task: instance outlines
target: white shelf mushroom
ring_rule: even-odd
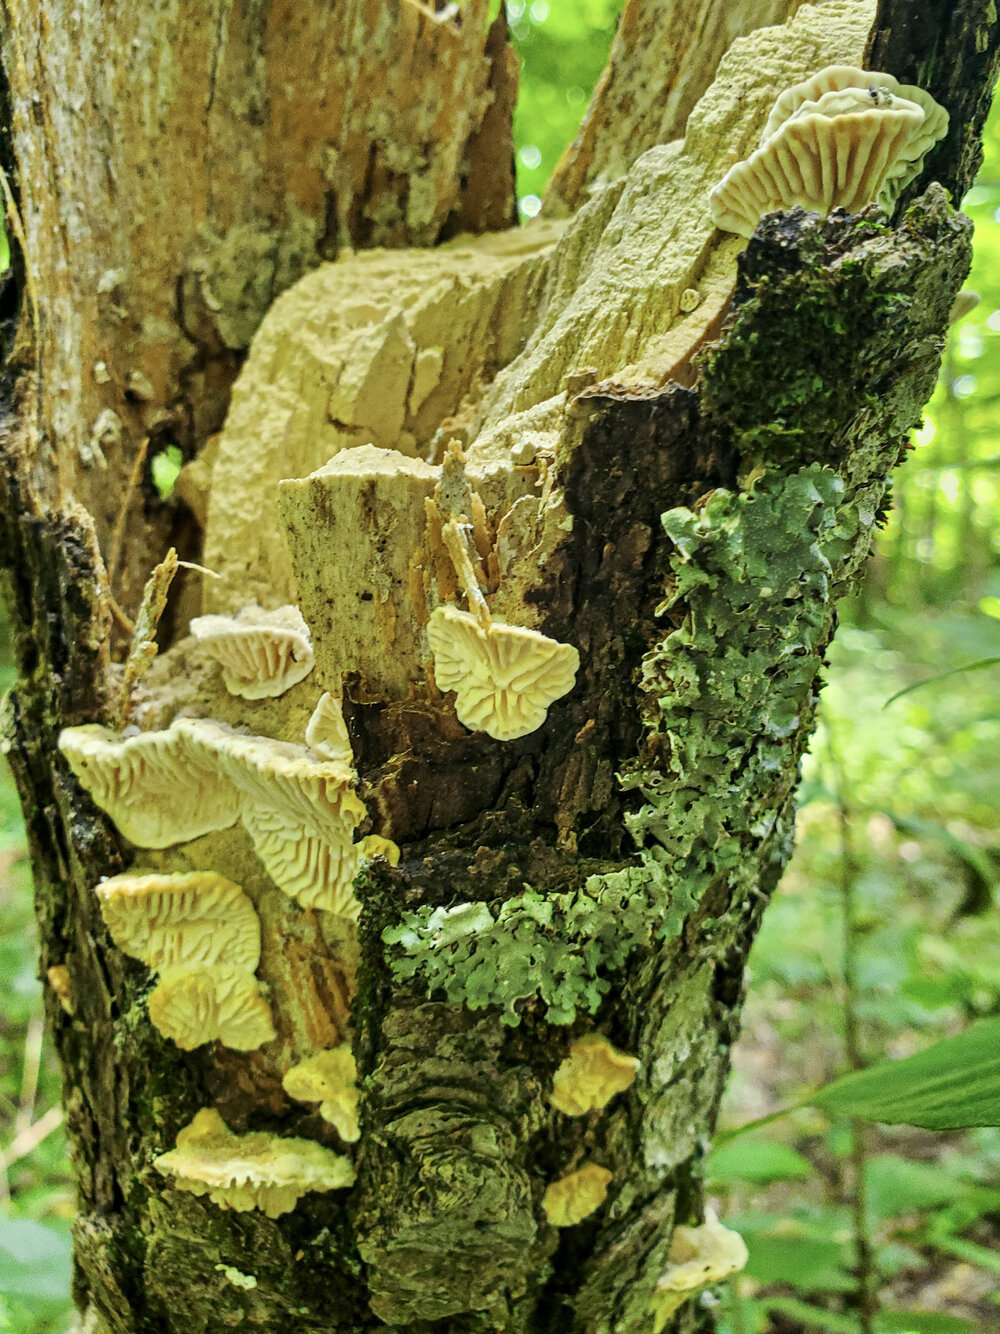
[[[335,1127],[343,1140],[353,1142],[359,1139],[357,1067],[350,1043],[344,1043],[337,1047],[322,1051],[289,1069],[284,1076],[282,1081],[285,1092],[297,1101],[320,1103],[320,1116]]]
[[[165,730],[123,737],[97,724],[63,729],[57,742],[78,780],[101,809],[107,812],[126,839],[142,848],[165,848],[233,825],[238,820],[242,797],[237,788],[219,772],[214,756],[197,743],[197,734],[184,719]]]
[[[325,692],[319,700],[307,725],[305,733],[305,744],[321,758],[350,766],[353,766],[353,751],[340,700],[330,692]]]
[[[238,885],[215,872],[165,873],[135,871],[104,880],[96,889],[103,917],[116,946],[158,971],[182,963],[212,964],[221,962],[253,973],[260,960],[260,933],[257,915],[251,900]]]
[[[670,1317],[691,1295],[712,1284],[722,1281],[743,1268],[749,1257],[746,1245],[739,1233],[721,1224],[711,1209],[706,1209],[704,1224],[695,1227],[682,1225],[674,1229],[669,1256],[670,1264],[658,1283],[650,1305],[654,1320],[654,1334],[660,1334]]]
[[[217,1039],[224,1047],[240,1051],[255,1050],[276,1037],[270,1009],[253,974],[235,967],[186,963],[162,971],[158,984],[149,995],[149,1019],[162,1034],[184,1050],[190,1050]]]
[[[208,1197],[221,1208],[244,1212],[257,1208],[273,1219],[294,1209],[302,1195],[310,1191],[330,1191],[352,1186],[356,1175],[350,1160],[310,1140],[257,1132],[241,1135],[234,1134],[214,1108],[203,1108],[178,1135],[175,1148],[154,1159],[154,1166],[163,1176],[171,1175],[177,1188]]]
[[[140,872],[113,877],[96,887],[102,913],[116,946],[161,974],[149,1000],[149,1016],[156,1029],[186,1051],[216,1039],[233,1050],[254,1050],[275,1037],[271,1013],[254,973],[260,958],[260,929],[254,905],[239,886],[214,872],[170,873]]]
[[[473,615],[451,606],[440,606],[432,614],[426,631],[434,659],[435,680],[440,689],[456,691],[455,711],[461,723],[471,730],[482,730],[495,739],[506,741],[529,735],[543,725],[550,705],[572,689],[579,664],[578,650],[533,630],[512,626],[496,621],[484,627]]]
[[[242,793],[241,819],[267,872],[281,889],[305,908],[317,908],[355,919],[359,910],[351,885],[359,867],[360,848],[352,843],[354,832],[366,809],[353,790],[355,772],[343,763],[316,759],[305,747],[237,733],[219,723],[202,722],[202,730],[217,754],[220,768]]]
[[[222,666],[224,684],[230,693],[250,700],[277,697],[305,678],[313,668],[314,660],[308,627],[298,608],[290,605],[269,611],[253,604],[241,610],[236,617],[212,614],[196,618],[190,622],[190,632]]]
[[[776,102],[756,151],[745,161],[733,165],[709,196],[711,218],[721,229],[750,237],[763,214],[799,205],[825,215],[838,206],[853,212],[875,200],[887,207],[919,172],[924,156],[947,131],[948,115],[924,90],[899,83],[892,76],[835,65],[784,92]]]

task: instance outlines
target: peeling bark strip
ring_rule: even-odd
[[[752,148],[779,90],[830,63],[861,63],[874,0],[776,6],[789,25],[750,31],[723,57],[718,5],[668,7],[704,19],[705,43],[668,88],[647,61],[662,3],[631,3],[573,170],[576,188],[607,178],[571,219],[425,250],[350,255],[295,282],[320,245],[431,243],[462,227],[491,228],[509,221],[511,64],[502,19],[487,38],[486,6],[352,5],[223,5],[192,16],[139,3],[115,19],[58,0],[16,0],[1,29],[41,341],[0,436],[0,552],[22,676],[7,713],[7,743],[29,823],[45,971],[60,970],[46,1003],[61,1060],[80,1187],[75,1289],[91,1334],[211,1334],[234,1326],[344,1334],[649,1334],[676,1227],[701,1220],[701,1168],[738,1028],[746,954],[791,846],[794,790],[838,599],[859,575],[885,496],[886,479],[933,385],[949,309],[969,265],[969,227],[925,175],[903,216],[772,214],[744,249],[711,227],[706,194]],[[113,591],[132,610],[175,517],[149,500],[135,458],[171,439],[198,457],[180,483],[222,578],[187,588],[178,615],[265,605],[260,624],[294,621],[299,667],[274,687],[270,657],[249,695],[199,640],[168,635],[139,685],[110,660],[113,604],[102,559],[124,540]],[[271,1015],[250,1052],[210,1042],[185,1052],[157,1029],[156,968],[191,968],[184,932],[116,949],[101,917],[100,879],[125,870],[155,875],[163,907],[222,877],[252,936],[242,958],[247,992]],[[218,764],[225,812],[171,847],[132,848],[95,806],[56,749],[61,728],[107,720],[116,704],[142,733],[180,737],[200,780]],[[507,742],[465,729],[436,679],[426,626],[466,611],[580,652],[573,690],[553,696],[541,727]],[[951,114],[986,105],[994,47],[974,37],[983,6],[967,0],[932,50],[906,45],[885,1],[876,40],[893,41],[901,79],[925,61]],[[552,1092],[556,1072],[599,1033],[636,1076],[588,1105]],[[236,1171],[211,1179],[197,1153],[207,1142],[257,1162],[256,1204]],[[935,157],[942,180],[965,183],[978,133],[961,131]],[[297,1097],[294,1071],[337,1068],[341,1104]],[[696,1302],[668,1317],[675,1332],[706,1327]],[[80,745],[66,747],[87,788],[99,794]],[[626,113],[623,91],[646,79],[652,96]],[[657,135],[684,119],[685,142],[657,144]],[[224,421],[229,390],[251,337],[254,341]],[[359,1129],[347,1042],[357,1063]],[[285,608],[299,600],[311,637]]]

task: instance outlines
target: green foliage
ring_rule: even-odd
[[[894,1124],[904,1123],[935,1130],[1000,1125],[1000,1019],[983,1020],[959,1036],[945,1040],[903,1061],[880,1063],[863,1071],[850,1074],[809,1097],[812,1104],[835,1114],[859,1117]]]

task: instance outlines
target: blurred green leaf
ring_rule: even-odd
[[[917,1162],[894,1155],[886,1155],[869,1160],[865,1177],[869,1206],[874,1216],[880,1218],[889,1218],[918,1209],[923,1209],[950,1202],[970,1189],[964,1183],[956,1181],[940,1166]]]
[[[893,1124],[906,1124],[936,1130],[1000,1124],[1000,1018],[983,1020],[956,1037],[946,1039],[906,1059],[881,1063],[863,1071],[849,1074],[802,1100],[829,1112]]]
[[[886,700],[883,707],[887,708],[897,701],[928,685],[965,673],[993,666],[1000,665],[1000,656],[992,656],[968,663],[931,676],[921,681],[910,685],[898,691]]]
[[[881,1312],[876,1318],[875,1326],[878,1334],[977,1334],[976,1329],[972,1322],[966,1319],[939,1312],[899,1311]]]
[[[783,1180],[803,1179],[814,1175],[812,1165],[799,1153],[786,1145],[764,1140],[749,1141],[741,1140],[714,1149],[707,1160],[706,1175],[709,1182],[720,1183],[741,1180],[763,1184]]]
[[[71,1245],[68,1235],[30,1219],[9,1219],[0,1219],[0,1292],[10,1296],[66,1301],[70,1290],[71,1274]]]

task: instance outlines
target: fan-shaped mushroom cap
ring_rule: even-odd
[[[191,720],[177,720],[167,730],[121,736],[101,726],[91,725],[63,729],[57,744],[81,784],[129,841],[143,848],[165,848],[232,825],[239,818],[241,799],[238,789],[220,773],[213,754],[197,742],[197,729]]]
[[[640,1061],[617,1050],[602,1034],[583,1035],[572,1043],[567,1057],[561,1062],[554,1075],[551,1105],[568,1116],[580,1116],[592,1110],[603,1108],[615,1095],[628,1089],[634,1082]]]
[[[320,698],[306,728],[305,735],[306,745],[323,759],[347,765],[353,765],[353,751],[349,734],[344,720],[341,702],[330,692],[326,692]]]
[[[706,1210],[706,1222],[698,1227],[682,1226],[675,1228],[669,1253],[670,1263],[665,1273],[658,1283],[651,1302],[654,1324],[654,1334],[660,1334],[670,1317],[691,1294],[711,1284],[722,1281],[745,1266],[748,1259],[747,1247],[739,1233],[720,1224],[712,1210]]]
[[[96,890],[104,920],[117,947],[159,971],[182,963],[223,964],[253,973],[260,958],[260,935],[258,918],[251,900],[237,884],[214,872],[201,871],[186,873],[130,873],[106,879]]]
[[[556,1227],[573,1226],[591,1214],[604,1203],[612,1174],[609,1170],[592,1163],[588,1163],[579,1169],[550,1184],[544,1193],[542,1207],[550,1223]]]
[[[734,165],[710,194],[711,219],[722,229],[750,237],[763,213],[798,205],[825,214],[838,206],[853,211],[874,200],[888,206],[904,186],[918,174],[924,155],[947,132],[948,114],[921,89],[901,85],[891,76],[836,65],[783,93],[774,106],[758,149],[745,161]]]
[[[358,866],[359,850],[352,842],[354,830],[365,814],[365,807],[352,790],[355,774],[346,764],[316,759],[306,747],[237,733],[219,723],[207,723],[222,770],[243,795],[241,819],[263,864],[279,888],[306,908],[317,908],[355,918],[359,909],[351,888]]]
[[[188,963],[163,970],[158,984],[149,997],[149,1019],[161,1033],[185,1050],[190,1050],[216,1039],[231,1050],[253,1051],[276,1036],[270,1009],[253,974],[239,968]]]
[[[398,866],[401,854],[399,846],[393,841],[382,836],[372,834],[362,839],[359,845],[361,857],[367,860],[371,860],[377,857],[384,857],[392,867]]]
[[[206,1195],[220,1207],[237,1211],[261,1210],[273,1219],[294,1209],[303,1193],[334,1190],[351,1186],[356,1178],[352,1163],[347,1159],[310,1140],[254,1132],[243,1135],[233,1134],[215,1109],[205,1108],[198,1112],[191,1124],[179,1133],[175,1148],[153,1160],[155,1168],[163,1175],[173,1175],[177,1187],[197,1195]]]
[[[283,1078],[283,1087],[290,1097],[302,1102],[320,1102],[320,1116],[335,1127],[343,1140],[353,1142],[359,1139],[357,1072],[355,1059],[349,1042],[335,1048],[323,1051],[291,1068]]]
[[[315,664],[308,628],[297,606],[288,605],[269,612],[254,604],[243,609],[236,617],[209,615],[196,618],[190,622],[190,632],[222,666],[224,683],[229,693],[253,700],[279,696],[308,675]]]
[[[580,660],[576,648],[560,643],[536,631],[495,622],[485,630],[472,615],[451,606],[439,606],[432,614],[426,631],[434,659],[435,680],[441,689],[456,691],[455,710],[460,721],[471,730],[481,730],[497,740],[511,740],[530,734],[543,724],[550,705],[572,689]]]

